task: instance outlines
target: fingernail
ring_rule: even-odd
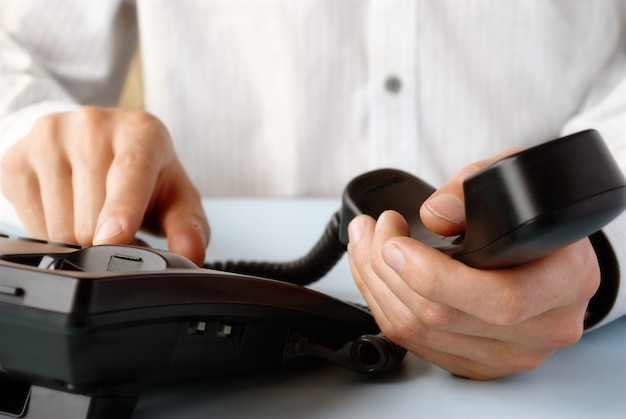
[[[348,227],[349,243],[356,243],[360,239],[363,234],[365,230],[365,224],[364,220],[360,218],[356,218],[350,222]]]
[[[465,210],[464,203],[454,195],[449,193],[442,193],[426,201],[426,206],[429,211],[438,217],[456,224],[463,224],[465,221]]]
[[[396,273],[400,274],[401,273],[405,263],[405,258],[403,253],[396,245],[392,244],[387,244],[383,246],[381,251],[382,257],[386,264],[393,269]]]
[[[95,234],[93,240],[94,242],[107,240],[116,236],[123,232],[123,227],[121,221],[117,218],[110,218],[100,225]]]

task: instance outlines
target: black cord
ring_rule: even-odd
[[[308,254],[294,261],[288,262],[273,262],[233,261],[205,263],[205,268],[272,279],[303,286],[313,283],[327,274],[336,264],[346,251],[346,245],[339,240],[340,220],[340,211],[336,211],[331,218],[322,236]],[[290,338],[290,348],[288,352],[291,356],[311,356],[327,360],[357,372],[367,374],[383,372],[391,369],[401,362],[406,353],[406,349],[390,341],[382,335],[364,335],[351,342],[349,349],[349,354],[344,354],[340,351],[335,351],[313,342],[298,334],[293,334]]]
[[[337,211],[328,223],[322,236],[308,254],[294,261],[286,262],[229,261],[223,262],[218,261],[205,263],[205,268],[272,279],[303,286],[311,284],[326,275],[339,261],[346,251],[346,246],[339,240],[340,212]]]
[[[390,341],[384,335],[364,335],[351,342],[347,348],[350,351],[346,354],[342,351],[334,351],[322,345],[312,342],[298,334],[291,334],[288,355],[293,356],[311,356],[329,361],[358,373],[365,374],[374,374],[388,371],[396,367],[403,359],[407,353],[406,349]]]

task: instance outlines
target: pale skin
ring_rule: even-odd
[[[534,368],[559,348],[573,344],[580,339],[587,304],[599,286],[600,275],[596,257],[588,240],[583,240],[540,260],[515,268],[489,271],[473,269],[408,237],[408,226],[399,214],[389,211],[376,220],[366,216],[356,217],[350,225],[349,261],[355,281],[383,332],[391,339],[417,355],[459,376],[481,380],[504,376]],[[28,135],[7,151],[2,162],[2,192],[13,204],[30,235],[37,238],[84,245],[133,243],[137,232],[142,228],[166,236],[169,248],[199,264],[203,262],[210,231],[200,198],[175,154],[168,132],[159,120],[146,112],[83,107],[74,111],[50,115],[40,119]],[[444,235],[458,234],[464,229],[462,181],[468,174],[487,164],[488,160],[467,167],[440,188],[419,211],[424,223],[435,232]]]
[[[169,248],[199,264],[203,263],[210,232],[199,194],[187,176],[176,155],[168,131],[158,119],[146,112],[96,108],[86,106],[70,112],[55,114],[41,118],[27,136],[6,152],[2,162],[2,191],[13,204],[25,227],[32,237],[60,242],[85,245],[134,243],[136,232],[141,228],[167,236]]]
[[[597,258],[587,238],[539,260],[509,269],[481,270],[469,267],[409,237],[408,225],[399,213],[388,211],[375,220],[367,216],[358,216],[350,224],[348,254],[354,279],[386,336],[415,354],[459,376],[479,380],[487,380],[533,369],[558,349],[576,343],[583,333],[583,323],[589,301],[599,287],[600,275]],[[463,232],[462,208],[463,202],[462,181],[469,174],[500,156],[468,166],[444,185],[419,209],[422,220],[427,227],[441,235],[455,235]],[[434,201],[436,197],[446,194],[444,200]]]

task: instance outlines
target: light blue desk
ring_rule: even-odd
[[[589,333],[576,345],[559,351],[536,370],[489,382],[476,382],[460,379],[411,355],[407,356],[398,371],[381,378],[363,377],[338,367],[323,364],[310,370],[245,377],[226,377],[201,382],[170,385],[147,389],[138,403],[134,417],[138,419],[178,418],[482,418],[626,418],[626,318],[600,329]],[[206,260],[246,259],[265,260],[292,260],[306,253],[318,239],[333,212],[339,208],[340,202],[336,199],[207,199],[204,204],[213,229],[212,241]],[[351,278],[345,257],[324,279],[315,284],[313,288],[339,298],[354,301],[363,301]],[[151,240],[156,246],[163,246],[163,241]]]

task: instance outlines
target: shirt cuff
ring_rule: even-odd
[[[626,314],[626,287],[621,286],[624,275],[624,265],[620,266],[620,261],[617,255],[626,255],[626,233],[622,230],[626,220],[626,213],[623,213],[620,217],[601,231],[590,236],[590,240],[597,255],[601,273],[601,285],[589,304],[585,325],[586,330],[594,329],[610,322]]]

